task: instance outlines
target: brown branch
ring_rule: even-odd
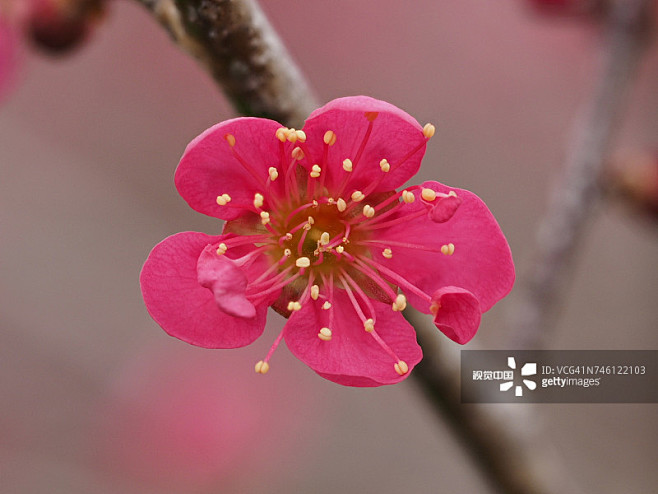
[[[557,451],[551,443],[540,413],[534,405],[524,404],[462,404],[460,393],[460,363],[459,348],[442,337],[426,316],[406,309],[405,316],[417,331],[418,339],[426,356],[413,372],[415,379],[431,405],[440,412],[494,491],[503,494],[577,494],[582,492],[572,479]]]
[[[180,46],[202,62],[240,113],[274,119],[288,126],[301,127],[304,120],[317,105],[306,81],[256,2],[249,0],[138,0],[152,12]]]
[[[522,348],[540,348],[545,345],[561,294],[564,290],[567,268],[573,260],[576,246],[600,192],[598,185],[617,121],[623,110],[626,92],[636,68],[649,31],[651,0],[616,0],[612,5],[601,51],[598,72],[591,92],[572,131],[572,141],[567,151],[564,173],[552,195],[548,211],[541,221],[537,234],[536,259],[525,285],[521,303],[515,315],[513,345]]]

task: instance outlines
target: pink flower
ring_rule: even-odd
[[[509,246],[492,214],[476,195],[432,181],[395,191],[417,172],[429,138],[435,133],[431,123],[422,128],[415,119],[393,105],[365,96],[336,99],[311,114],[302,131],[282,127],[278,122],[257,118],[238,118],[215,125],[193,140],[187,147],[175,175],[176,188],[193,209],[226,221],[222,235],[212,236],[195,232],[178,233],[155,246],[141,272],[141,286],[149,314],[171,335],[195,345],[211,348],[233,348],[250,344],[262,334],[268,305],[289,319],[267,356],[256,364],[256,372],[267,373],[270,357],[283,337],[292,352],[322,377],[349,386],[375,386],[400,382],[423,357],[413,328],[400,314],[408,302],[421,311],[433,314],[437,327],[456,343],[467,343],[476,333],[482,314],[510,291],[515,274]]]

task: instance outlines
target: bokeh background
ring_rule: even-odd
[[[444,424],[425,403],[412,379],[390,388],[349,389],[324,381],[280,347],[267,376],[254,375],[253,363],[262,358],[283,321],[272,312],[264,338],[246,349],[223,351],[199,350],[167,337],[149,317],[143,305],[138,283],[139,270],[151,247],[166,236],[186,229],[216,233],[222,225],[191,210],[176,193],[172,175],[185,145],[206,127],[234,115],[229,104],[194,60],[183,54],[139,4],[127,0],[111,2],[108,15],[84,48],[67,58],[47,59],[25,48],[15,86],[0,108],[0,492],[11,494],[52,493],[225,493],[352,492],[487,493],[487,486]],[[393,102],[418,119],[437,126],[417,181],[434,179],[478,193],[494,212],[508,238],[521,278],[533,257],[534,231],[563,160],[571,124],[592,83],[601,33],[596,23],[539,17],[521,1],[377,0],[314,2],[266,0],[261,4],[323,102],[343,95],[366,94]],[[657,342],[658,231],[614,204],[602,204],[585,232],[549,345],[557,349],[656,349]],[[556,404],[535,407],[573,478],[590,493],[653,493],[657,484],[658,410],[656,405]],[[658,146],[658,46],[653,42],[640,67],[613,148],[617,152]],[[485,316],[477,341],[482,348],[509,349],[509,319],[518,301],[518,289]]]

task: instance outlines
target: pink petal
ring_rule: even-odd
[[[453,190],[463,202],[447,222],[435,223],[427,214],[375,232],[377,240],[385,244],[387,240],[427,246],[438,251],[434,252],[403,247],[392,246],[393,257],[382,262],[429,295],[446,286],[459,286],[469,291],[478,299],[483,313],[511,291],[516,276],[509,246],[496,220],[482,200],[469,191],[449,188],[437,182],[425,182],[422,186],[446,194]],[[423,312],[429,313],[429,304],[405,290],[410,303]],[[420,191],[415,191],[416,201],[401,208],[407,213],[426,208],[420,199]],[[453,255],[445,255],[439,252],[442,246],[453,242],[455,249]],[[373,251],[373,256],[381,260],[380,251]]]
[[[409,372],[402,376],[398,375],[394,368],[395,360],[375,340],[372,335],[366,332],[362,323],[352,308],[351,303],[343,290],[336,290],[333,302],[335,320],[330,341],[324,341],[317,337],[321,327],[329,327],[329,311],[322,309],[323,300],[306,302],[301,310],[292,315],[285,327],[285,340],[291,352],[308,365],[321,376],[340,384],[350,386],[370,387],[396,383],[406,378]],[[372,300],[378,318],[374,329],[399,358],[407,363],[410,371],[422,359],[422,351],[417,343],[414,329],[402,316],[399,312],[393,312],[389,304],[385,304]]]
[[[179,192],[192,208],[204,214],[227,220],[234,219],[244,214],[246,210],[252,210],[255,192],[263,193],[269,176],[268,169],[272,166],[280,166],[279,160],[281,143],[275,136],[276,130],[283,126],[275,121],[259,118],[236,118],[218,124],[208,129],[196,138],[187,146],[175,174],[175,183]],[[235,138],[234,150],[251,169],[252,173],[235,156],[226,138],[229,134]],[[232,200],[225,206],[217,205],[217,195],[228,194]],[[276,180],[270,187],[279,193],[284,180]],[[287,156],[290,156],[289,148],[290,144],[286,143]]]
[[[212,236],[195,232],[183,232],[167,238],[154,247],[144,265],[140,277],[142,292],[148,311],[155,321],[170,335],[192,344],[208,348],[234,348],[250,344],[262,334],[265,324],[267,303],[256,305],[255,317],[248,319],[232,316],[218,308],[212,291],[198,284],[197,263],[200,255],[206,246],[224,240],[224,236]]]
[[[228,314],[236,317],[251,318],[256,317],[256,310],[253,304],[247,299],[245,294],[248,281],[246,275],[235,262],[224,255],[218,255],[214,246],[208,245],[202,252],[198,259],[197,267],[198,279],[199,284],[213,292],[215,301],[219,308]]]
[[[432,311],[434,314],[434,322],[438,329],[444,333],[450,339],[460,344],[466,344],[474,337],[480,324],[481,316],[480,304],[475,296],[467,290],[458,287],[450,286],[441,288],[434,293],[432,297]]]
[[[429,214],[431,220],[438,223],[444,223],[454,216],[462,201],[461,198],[454,196],[449,196],[447,197],[437,197],[431,207]]]
[[[320,163],[324,147],[323,138],[326,131],[331,130],[336,133],[336,143],[329,148],[327,166],[322,169],[328,174],[326,183],[332,194],[341,182],[346,173],[342,167],[343,160],[347,158],[354,160],[368,128],[369,122],[365,116],[365,112],[374,112],[379,114],[373,123],[373,129],[361,157],[349,177],[348,193],[354,190],[362,190],[376,178],[384,177],[374,192],[390,191],[406,182],[418,171],[426,146],[426,139],[418,122],[404,111],[386,102],[363,96],[337,98],[311,114],[304,125],[304,130],[307,136],[307,145],[315,162]],[[385,158],[391,165],[390,172],[384,174],[380,168],[380,161]]]

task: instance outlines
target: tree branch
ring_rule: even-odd
[[[256,2],[251,0],[138,0],[149,9],[183,49],[201,61],[219,84],[238,112],[273,119],[289,126],[300,127],[308,114],[318,106],[306,81]]]
[[[637,66],[649,29],[651,0],[616,0],[613,4],[609,16],[594,86],[572,130],[572,141],[568,149],[563,175],[553,192],[549,208],[541,222],[537,234],[536,259],[525,285],[521,304],[515,312],[513,345],[522,348],[542,348],[545,344],[561,294],[564,290],[566,269],[573,260],[576,246],[600,192],[599,181],[617,121],[624,107],[626,90]]]

